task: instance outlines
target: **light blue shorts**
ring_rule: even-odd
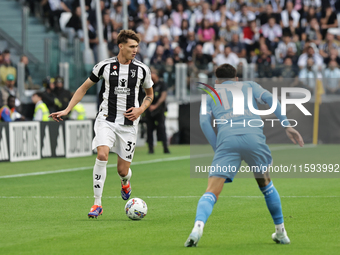
[[[235,135],[226,137],[219,145],[216,150],[210,170],[209,177],[219,177],[227,179],[225,182],[232,182],[239,169],[241,165],[242,159],[246,162],[251,169],[252,165],[258,172],[263,171],[263,167],[268,167],[268,165],[272,164],[272,159],[270,150],[266,143],[266,137],[262,134],[246,134],[242,135]]]

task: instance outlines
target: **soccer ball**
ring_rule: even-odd
[[[132,198],[127,202],[125,206],[125,210],[127,217],[128,217],[133,220],[140,220],[146,216],[147,212],[147,205],[142,199],[138,198]]]

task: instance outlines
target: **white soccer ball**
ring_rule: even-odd
[[[127,202],[125,206],[125,210],[127,217],[128,217],[133,220],[140,220],[146,216],[147,212],[147,205],[142,199],[138,198],[132,198]]]

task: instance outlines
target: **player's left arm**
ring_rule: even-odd
[[[151,72],[149,68],[148,70],[146,70],[145,78],[144,80],[143,87],[145,91],[146,95],[140,107],[138,108],[132,107],[127,110],[124,114],[125,117],[130,120],[133,121],[137,119],[151,104],[154,98],[153,87],[152,89],[153,83],[153,82],[151,78]]]
[[[133,121],[137,119],[151,104],[153,100],[154,96],[153,95],[153,89],[152,87],[150,88],[146,88],[144,89],[146,94],[145,98],[144,98],[142,103],[140,107],[138,108],[132,107],[127,110],[124,114],[125,117],[130,120]]]

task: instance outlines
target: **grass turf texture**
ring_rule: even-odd
[[[211,216],[206,225],[203,236],[197,248],[184,248],[183,245],[193,226],[197,202],[206,189],[207,180],[190,178],[190,160],[166,161],[132,166],[132,197],[139,197],[145,200],[149,209],[147,217],[141,221],[132,221],[127,218],[124,211],[125,202],[120,197],[120,183],[115,168],[109,168],[103,195],[103,215],[96,220],[87,218],[87,214],[93,203],[92,178],[92,167],[96,156],[70,159],[61,158],[27,162],[9,163],[0,163],[0,176],[83,167],[88,167],[87,170],[14,178],[0,179],[0,200],[3,208],[0,226],[0,254],[165,254],[338,254],[340,247],[339,237],[340,225],[339,215],[340,207],[340,179],[293,179],[274,179],[274,183],[281,196],[286,228],[292,243],[288,245],[277,245],[271,239],[274,227],[263,197],[253,178],[234,179],[234,183],[225,186]],[[340,145],[322,145],[315,148],[296,150],[287,149],[271,152],[276,164],[339,163],[338,156]],[[156,148],[154,155],[147,155],[147,148],[137,148],[133,162],[190,155],[190,146],[171,146],[171,155],[163,155],[160,147]],[[116,163],[116,155],[110,155],[109,164]]]

